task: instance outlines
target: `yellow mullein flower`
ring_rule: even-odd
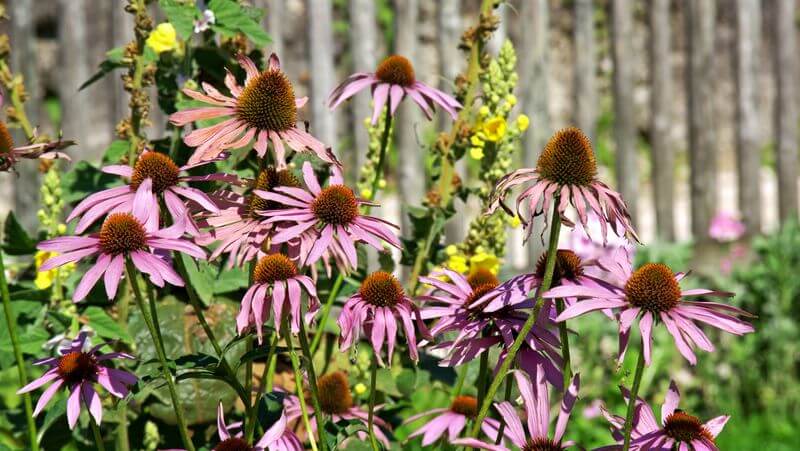
[[[453,255],[448,259],[447,263],[447,267],[452,270],[459,273],[463,274],[467,272],[469,268],[466,257],[462,255]]]
[[[483,105],[485,106],[480,107],[479,112],[478,111],[479,116],[484,117],[489,115],[490,111],[488,107],[488,106]]]
[[[367,387],[364,383],[358,383],[354,386],[354,390],[356,394],[360,396],[367,392]]]
[[[367,188],[365,188],[360,191],[360,193],[361,197],[365,199],[371,199],[372,193],[371,189]]]
[[[455,244],[451,244],[445,247],[445,254],[449,256],[452,256],[457,254],[458,252],[458,248]]]
[[[501,261],[495,255],[481,251],[479,251],[469,259],[469,271],[471,275],[481,269],[484,269],[489,271],[496,276],[499,271]]]
[[[176,31],[173,25],[169,21],[158,25],[150,34],[146,41],[146,45],[159,54],[164,52],[176,50],[178,47],[178,43]]]
[[[43,290],[52,286],[60,270],[65,275],[75,268],[75,263],[70,263],[62,266],[62,267],[53,269],[46,271],[39,271],[39,269],[44,262],[49,259],[58,255],[58,252],[46,251],[39,251],[35,254],[34,259],[35,265],[37,272],[34,282],[34,284],[38,289]]]
[[[482,124],[482,131],[485,136],[486,140],[494,142],[500,141],[506,133],[506,121],[503,117],[494,117]]]
[[[478,147],[483,147],[485,143],[480,137],[476,135],[472,135],[470,138],[470,142],[473,146]]]
[[[479,147],[471,147],[470,150],[470,157],[476,160],[480,160],[484,157],[484,153],[483,148]]]
[[[507,221],[508,221],[509,226],[513,228],[517,228],[521,225],[521,221],[519,217],[517,216],[512,216],[514,217],[509,217]]]
[[[516,96],[512,94],[508,94],[505,99],[508,104],[513,107],[517,102],[517,100]]]
[[[521,114],[517,117],[516,122],[517,126],[520,131],[524,131],[529,127],[530,121],[529,117],[525,114]]]

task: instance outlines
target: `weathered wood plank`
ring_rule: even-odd
[[[798,80],[798,54],[797,35],[795,27],[796,13],[796,0],[776,0],[773,6],[774,18],[773,27],[774,64],[776,89],[775,110],[775,126],[776,160],[778,180],[778,198],[779,216],[782,222],[797,217],[798,201],[798,96],[797,84]]]

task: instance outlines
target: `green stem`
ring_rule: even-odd
[[[115,447],[117,451],[129,451],[130,449],[128,429],[127,404],[124,400],[120,400],[118,409],[120,418],[120,422],[116,429],[115,440]],[[117,302],[117,322],[120,328],[127,331],[129,311],[130,293],[127,279],[123,279],[120,290],[121,295]]]
[[[153,341],[157,356],[160,362],[162,374],[166,381],[173,406],[179,431],[183,444],[187,451],[195,451],[195,448],[190,438],[184,417],[183,410],[177,392],[173,376],[169,368],[165,351],[163,347],[163,343],[159,338],[159,332],[149,309],[145,306],[142,294],[138,283],[137,272],[132,262],[128,258],[126,265],[129,280],[134,293],[134,298],[141,313]]]
[[[567,390],[571,382],[572,376],[571,362],[569,340],[567,321],[563,321],[559,323],[559,329],[562,352],[563,366],[562,370],[564,382],[564,390]],[[555,303],[557,312],[559,315],[563,312],[565,307],[563,299],[556,299]]]
[[[634,412],[640,386],[642,376],[645,364],[644,354],[643,350],[640,350],[634,375],[634,379],[630,394],[629,402],[627,412],[624,428],[624,440],[623,451],[628,451],[630,447],[632,427],[633,417]]]
[[[28,384],[28,378],[26,370],[25,361],[20,347],[16,329],[16,322],[11,305],[10,293],[5,275],[5,270],[2,251],[0,248],[0,290],[2,298],[4,313],[18,371],[18,377],[21,388]],[[32,403],[30,393],[26,393],[22,395],[31,449],[35,451],[39,449],[35,419],[33,415]]]
[[[377,354],[373,352],[371,368],[370,391],[368,417],[368,430],[370,439],[370,443],[373,451],[380,451],[374,431],[374,413],[376,389],[378,362]]]
[[[477,399],[478,405],[482,405],[483,401],[485,398],[487,386],[487,379],[489,375],[489,369],[488,360],[489,354],[488,350],[482,353],[480,358],[479,371],[476,382],[477,394]]]
[[[414,294],[417,287],[420,275],[425,266],[426,261],[430,253],[430,251],[433,241],[442,229],[444,225],[444,221],[438,221],[434,215],[433,222],[434,226],[429,228],[428,234],[423,243],[423,250],[417,254],[409,280],[409,288],[408,292]],[[434,213],[435,215],[439,213]]]
[[[504,397],[504,401],[510,401],[512,392],[512,378],[509,374],[506,379],[506,383]],[[495,443],[497,446],[501,443],[504,435],[504,431],[506,424],[504,420],[501,415],[500,420],[500,425],[498,429],[497,437]]]
[[[105,451],[105,447],[100,429],[96,422],[95,422],[94,418],[90,418],[89,422],[93,433],[95,443],[98,451]]]
[[[317,378],[313,360],[313,354],[310,349],[306,333],[305,326],[302,317],[299,322],[300,326],[299,339],[302,351],[307,362],[307,370],[312,398],[312,401],[317,419],[318,430],[320,441],[320,448],[327,451],[327,441],[326,432],[324,427],[325,423],[324,411],[321,408],[317,384]]]
[[[188,273],[182,255],[176,254],[174,259],[179,274],[183,280],[187,282],[185,287],[189,298],[190,303],[200,324],[209,341],[212,345],[219,360],[221,369],[225,372],[234,389],[238,394],[243,403],[247,406],[249,399],[249,393],[241,384],[232,368],[225,358],[223,350],[217,339],[205,316],[202,304],[193,286],[189,282]]]
[[[253,370],[253,359],[249,359],[245,367],[245,371],[244,392],[247,393],[247,398],[244,402],[246,411],[245,416],[247,418],[252,418],[254,409],[253,406],[252,390]],[[249,422],[245,424],[245,432],[247,439],[252,438],[255,428],[255,422]],[[253,347],[253,338],[252,335],[245,338],[246,346],[246,353],[252,351]]]
[[[269,388],[267,388],[268,384],[267,380],[271,377],[270,372],[273,359],[275,356],[275,351],[279,335],[277,332],[273,332],[271,341],[269,339],[270,347],[266,360],[265,368],[262,374],[259,387],[254,401],[253,406],[247,416],[245,440],[251,444],[254,433],[257,419],[258,403],[265,392],[271,392],[272,388],[271,381],[269,384]]]
[[[514,361],[518,352],[535,323],[543,304],[543,294],[550,288],[556,259],[558,240],[561,223],[557,208],[560,197],[556,196],[554,200],[548,248],[544,274],[542,282],[538,290],[538,295],[533,310],[520,330],[514,342],[508,350],[507,355],[496,374],[487,392],[476,419],[470,432],[470,437],[477,437],[480,430],[480,426],[488,413],[490,407],[499,387]]]
[[[372,182],[369,200],[374,200],[377,196],[377,191],[380,180],[383,174],[383,166],[386,154],[388,149],[389,139],[391,132],[392,120],[392,116],[390,113],[390,103],[387,99],[386,105],[385,122],[382,134],[378,161],[375,167],[375,174]],[[369,212],[369,207],[367,207],[365,211]]]
[[[453,398],[459,396],[463,387],[465,380],[467,372],[467,365],[462,365],[459,371],[456,383],[451,393]]]
[[[303,389],[302,369],[296,352],[293,344],[288,321],[284,317],[283,324],[284,339],[288,348],[295,378],[296,390],[300,406],[303,422],[307,432],[312,451],[317,451],[317,446],[312,431],[311,425],[305,400],[305,396]],[[323,426],[318,418],[317,423],[317,430],[320,431]]]
[[[324,335],[325,326],[329,317],[332,306],[333,303],[340,291],[344,280],[344,276],[341,272],[335,280],[321,313],[321,316],[318,327],[310,348],[312,355],[314,355],[318,349],[323,335]]]

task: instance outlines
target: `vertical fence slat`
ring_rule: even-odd
[[[417,109],[413,102],[405,101],[398,107],[395,124],[395,138],[398,160],[397,182],[401,205],[403,230],[404,233],[408,231],[408,224],[405,213],[405,207],[419,203],[425,191],[423,172],[422,152],[418,148],[414,124],[418,122]],[[417,23],[419,16],[419,5],[418,0],[395,0],[396,21],[395,26],[395,53],[406,56],[413,64],[416,60],[417,42]]]
[[[759,63],[759,53],[761,38],[761,8],[759,0],[736,0],[736,37],[734,50],[736,93],[736,149],[738,180],[738,195],[739,209],[749,234],[758,234],[761,228],[761,203],[759,178],[761,145],[757,82]]]
[[[708,241],[708,230],[711,218],[717,207],[716,165],[718,149],[716,145],[713,115],[713,71],[715,4],[710,1],[684,0],[684,7],[686,34],[688,41],[687,69],[686,73],[689,129],[690,191],[691,211],[691,231],[696,242]]]
[[[377,63],[376,59],[378,36],[375,7],[373,0],[350,0],[349,14],[350,18],[350,46],[353,64],[352,72],[373,71]],[[369,95],[357,95],[352,99],[351,106],[355,154],[355,167],[360,167],[364,164],[368,146],[368,135],[363,123],[365,118],[370,117],[371,110]]]
[[[638,171],[636,149],[636,136],[633,107],[633,93],[632,28],[633,14],[631,2],[627,0],[613,0],[611,4],[611,36],[612,57],[614,67],[612,85],[614,108],[614,120],[615,156],[617,187],[627,205],[634,224],[638,224],[637,204],[638,184]]]
[[[596,126],[598,103],[598,98],[595,73],[597,68],[596,43],[594,28],[594,9],[592,0],[576,0],[574,4],[574,28],[573,32],[574,40],[574,118],[576,126],[582,129],[592,141],[596,142]]]
[[[652,0],[649,13],[650,43],[649,51],[651,124],[650,122],[651,150],[653,169],[653,186],[656,220],[656,233],[660,239],[671,241],[675,239],[674,210],[674,146],[670,138],[670,130],[673,124],[672,107],[673,103],[670,35],[670,19],[669,0]]]
[[[60,0],[59,43],[60,66],[63,75],[58,85],[60,90],[59,95],[62,107],[62,126],[65,135],[75,139],[79,143],[72,152],[79,158],[88,157],[85,146],[88,141],[88,103],[84,92],[78,92],[79,86],[88,79],[87,50],[86,4],[84,0]]]
[[[548,89],[549,85],[548,77],[549,43],[548,35],[549,19],[549,8],[547,0],[525,0],[520,7],[521,38],[522,38],[520,53],[522,62],[520,70],[521,75],[519,85],[522,89],[523,109],[531,118],[531,126],[523,140],[524,167],[535,167],[538,156],[552,132],[550,122]],[[544,249],[536,233],[529,239],[528,252],[528,265],[533,266]],[[540,219],[534,230],[540,230],[542,223]]]
[[[37,71],[37,59],[31,55],[36,55],[34,0],[16,0],[8,4],[8,12],[10,20],[11,30],[10,36],[12,48],[11,61],[11,68],[14,72],[22,74],[24,78],[26,90],[29,96],[26,106],[26,112],[33,126],[39,125],[40,120],[42,92]],[[10,176],[13,189],[13,202],[11,206],[21,223],[29,230],[33,230],[39,222],[36,216],[36,208],[38,204],[40,179],[36,163],[29,163],[17,165],[16,169],[17,173]],[[24,145],[25,137],[23,133],[15,133],[14,139],[17,145]]]
[[[272,41],[269,46],[269,51],[276,54],[283,59],[284,55],[284,41],[283,32],[284,28],[283,24],[286,19],[284,0],[258,0],[257,5],[265,9],[265,14],[263,23],[271,37]]]
[[[310,94],[311,130],[315,136],[329,146],[336,146],[337,142],[335,119],[336,113],[329,111],[325,103],[328,94],[332,88],[336,75],[333,62],[334,52],[332,26],[332,5],[331,0],[308,0],[307,8],[309,27],[309,50]]]
[[[798,203],[798,93],[797,89],[798,77],[797,65],[798,61],[795,22],[796,18],[796,0],[777,0],[772,8],[774,13],[773,34],[776,91],[775,112],[776,155],[778,182],[779,216],[782,222],[797,215]]]

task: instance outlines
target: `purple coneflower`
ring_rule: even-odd
[[[214,214],[204,215],[200,221],[201,226],[209,227],[208,231],[198,236],[196,240],[200,245],[209,245],[215,242],[220,242],[209,257],[210,261],[224,254],[228,254],[228,267],[239,266],[266,252],[272,249],[268,240],[275,230],[275,224],[259,213],[268,210],[279,209],[283,206],[276,202],[265,200],[253,192],[242,194],[226,190],[220,190],[209,195],[220,210]],[[300,182],[290,170],[268,166],[259,172],[255,179],[249,184],[252,190],[271,191],[280,186],[300,188]],[[296,259],[296,253],[290,249],[291,258]]]
[[[563,441],[568,421],[578,395],[579,385],[579,374],[574,376],[570,385],[563,397],[552,438],[549,436],[550,410],[548,388],[544,380],[543,371],[538,371],[533,385],[526,374],[515,370],[514,375],[523,401],[527,422],[527,434],[518,414],[512,404],[506,401],[495,405],[506,425],[506,435],[513,444],[521,450],[540,451],[560,451],[575,444],[571,441]],[[485,443],[473,438],[464,438],[452,441],[451,443],[496,451],[508,451],[508,447]]]
[[[439,364],[445,366],[457,366],[470,361],[497,345],[511,346],[527,318],[534,301],[527,294],[535,287],[536,279],[534,275],[517,276],[503,283],[488,270],[480,270],[467,277],[445,268],[441,274],[447,277],[449,281],[443,281],[436,277],[421,277],[420,281],[433,287],[433,291],[421,297],[427,304],[421,314],[423,319],[439,319],[431,329],[431,334],[437,337],[449,332],[457,332],[454,337],[438,344],[434,348],[447,349],[447,355]],[[519,354],[520,366],[529,371],[540,366],[546,371],[548,381],[560,388],[564,385],[561,370],[561,358],[558,351],[560,344],[558,337],[549,330],[552,324],[548,317],[549,306],[540,313]],[[497,365],[502,362],[506,353],[502,353]]]
[[[555,321],[563,321],[591,311],[603,309],[619,309],[620,341],[620,361],[623,357],[628,343],[631,325],[637,318],[642,338],[645,363],[649,365],[651,356],[652,328],[655,322],[662,321],[672,336],[680,353],[692,364],[696,364],[696,357],[692,349],[696,347],[711,353],[715,347],[695,322],[701,322],[736,335],[753,332],[753,326],[733,316],[753,316],[743,310],[722,303],[686,300],[686,296],[710,296],[726,298],[732,297],[733,293],[704,289],[682,290],[679,283],[686,274],[673,272],[668,266],[658,263],[648,263],[633,272],[627,253],[624,249],[618,249],[611,258],[599,262],[600,266],[611,274],[616,281],[616,285],[610,282],[589,286],[577,285],[556,287],[544,294],[545,298],[561,298],[576,297],[585,299],[568,307]]]
[[[638,241],[622,196],[597,179],[597,167],[593,149],[588,137],[578,128],[570,127],[557,131],[546,145],[538,159],[536,168],[525,168],[512,172],[499,180],[492,195],[489,212],[494,212],[500,206],[512,213],[502,202],[508,190],[518,185],[531,182],[533,186],[527,187],[516,199],[516,215],[524,222],[527,240],[532,231],[534,217],[548,213],[551,202],[559,201],[555,206],[564,224],[571,228],[576,224],[564,215],[569,204],[577,210],[579,221],[587,231],[588,212],[595,212],[600,223],[602,235],[605,243],[608,225],[620,236],[626,234]],[[527,205],[528,214],[523,213],[521,208],[523,204]]]
[[[70,160],[68,155],[57,150],[63,149],[75,144],[75,141],[64,141],[60,140],[55,142],[37,143],[16,147],[12,137],[4,121],[0,120],[0,172],[10,171],[21,158],[28,159],[63,159]],[[2,106],[2,95],[0,95],[0,106]]]
[[[411,439],[422,435],[422,446],[429,446],[442,438],[446,431],[449,442],[455,440],[462,432],[468,421],[474,420],[478,412],[477,398],[465,395],[456,396],[449,408],[440,408],[421,413],[408,418],[404,423],[410,423],[421,418],[432,415],[436,416],[407,437]],[[486,418],[481,425],[481,429],[492,442],[496,440],[500,425],[498,420],[491,418]]]
[[[82,301],[103,275],[107,297],[113,299],[125,268],[125,259],[130,258],[137,269],[148,275],[153,284],[160,287],[164,286],[165,281],[176,286],[183,286],[183,280],[174,270],[166,257],[157,251],[175,251],[185,253],[199,259],[205,259],[205,253],[200,247],[182,237],[185,225],[180,222],[166,229],[159,229],[154,225],[146,222],[144,218],[150,217],[149,204],[146,193],[150,191],[148,187],[137,191],[137,197],[133,202],[134,213],[113,213],[106,218],[99,232],[84,236],[64,236],[41,242],[36,248],[45,251],[54,251],[61,254],[46,261],[38,270],[45,271],[92,256],[97,256],[96,262],[85,274],[75,290],[73,297],[74,302]],[[152,180],[146,179],[142,185],[149,185]]]
[[[390,228],[395,226],[381,219],[360,213],[361,206],[369,203],[356,197],[351,188],[344,185],[341,172],[334,166],[327,188],[322,189],[310,163],[305,161],[302,170],[305,183],[309,191],[287,186],[277,187],[271,192],[256,190],[256,194],[266,200],[280,204],[283,208],[262,212],[272,222],[277,223],[279,230],[271,239],[272,244],[280,244],[299,237],[302,243],[301,247],[310,249],[302,258],[304,266],[311,266],[327,252],[335,256],[336,261],[343,264],[342,270],[347,271],[356,267],[358,263],[355,242],[362,241],[380,251],[384,251],[382,240],[400,249],[400,241]]]
[[[378,66],[374,73],[360,72],[351,75],[331,92],[328,101],[330,108],[334,108],[363,89],[372,88],[374,108],[372,119],[373,126],[388,102],[390,109],[389,114],[393,115],[397,107],[406,95],[410,96],[425,114],[427,118],[431,119],[435,103],[449,113],[455,121],[457,114],[457,110],[461,108],[461,104],[449,95],[441,91],[416,80],[414,69],[410,61],[405,57],[398,55],[393,55],[384,59]]]
[[[253,284],[247,291],[242,300],[240,311],[236,318],[239,335],[250,326],[255,325],[259,342],[263,340],[263,323],[272,316],[275,330],[280,330],[283,317],[288,314],[291,330],[295,335],[300,329],[300,320],[310,322],[318,308],[319,304],[313,280],[307,276],[299,274],[297,268],[292,260],[284,254],[277,253],[264,256],[258,261],[253,273]],[[306,315],[301,318],[301,303],[303,290],[307,295],[309,300]]]
[[[85,405],[98,426],[102,419],[102,404],[99,395],[94,388],[94,384],[99,384],[115,397],[124,398],[129,392],[128,386],[136,384],[138,379],[131,373],[106,366],[103,362],[116,358],[133,359],[129,354],[119,352],[103,354],[99,350],[105,343],[98,345],[87,350],[87,333],[80,333],[70,345],[60,350],[60,356],[39,360],[33,363],[39,365],[46,365],[50,367],[43,375],[17,391],[17,395],[26,393],[52,382],[39,399],[32,415],[37,416],[61,388],[69,391],[67,402],[67,416],[69,427],[74,429],[81,411],[81,405]]]
[[[688,414],[677,408],[680,400],[680,394],[676,385],[672,380],[661,410],[661,427],[657,421],[650,406],[641,398],[637,398],[632,425],[630,451],[664,450],[693,451],[719,451],[714,440],[722,430],[730,417],[726,416],[718,416],[704,423],[696,417]],[[604,416],[613,425],[612,434],[619,443],[624,440],[624,429],[625,419],[619,416],[611,414],[603,409]],[[624,449],[621,444],[600,447],[593,451],[618,451]],[[623,389],[623,395],[628,402],[630,395],[627,390]]]
[[[218,404],[217,421],[218,433],[220,441],[213,449],[215,451],[303,451],[304,447],[293,431],[287,428],[287,418],[285,413],[282,413],[278,421],[273,424],[255,444],[251,445],[242,438],[242,433],[233,434],[231,431],[241,427],[241,423],[225,424],[224,412],[222,403]]]
[[[713,239],[719,242],[730,242],[735,241],[742,237],[747,231],[745,224],[736,218],[733,214],[726,212],[719,212],[713,217],[709,226],[708,234]]]
[[[379,363],[384,366],[381,349],[387,344],[387,362],[391,364],[397,336],[399,321],[404,332],[409,349],[410,359],[417,361],[418,357],[416,333],[413,324],[415,320],[422,336],[428,335],[427,329],[423,323],[419,311],[412,301],[405,293],[400,283],[391,273],[377,270],[366,277],[357,292],[346,301],[338,319],[338,324],[341,330],[340,347],[342,351],[346,350],[359,340],[362,332],[368,337]]]
[[[238,56],[239,63],[246,73],[245,85],[240,87],[232,73],[228,71],[224,82],[232,96],[224,95],[207,83],[201,84],[206,94],[183,88],[183,93],[192,98],[214,106],[177,111],[170,116],[170,121],[180,127],[194,121],[216,118],[227,118],[222,122],[208,127],[197,129],[185,136],[184,141],[189,147],[197,147],[189,160],[189,164],[216,159],[224,150],[244,147],[255,138],[255,149],[259,157],[264,157],[267,151],[268,143],[272,143],[275,159],[280,168],[286,164],[284,142],[293,151],[302,152],[310,149],[317,157],[328,163],[339,165],[334,155],[318,140],[297,125],[297,109],[305,105],[307,98],[295,98],[293,86],[281,69],[278,57],[273,53],[269,60],[269,68],[261,73],[251,59],[245,56]]]
[[[214,174],[198,176],[192,176],[181,173],[199,165],[177,166],[171,158],[165,154],[152,151],[146,151],[140,155],[134,167],[123,165],[113,165],[102,168],[102,172],[118,175],[130,179],[129,184],[111,188],[92,194],[77,205],[67,218],[68,222],[82,215],[75,229],[75,233],[81,233],[101,217],[109,213],[128,213],[133,211],[134,200],[139,189],[144,191],[143,200],[150,203],[150,211],[154,213],[148,220],[155,224],[159,224],[159,197],[163,197],[164,203],[174,222],[184,222],[188,233],[195,235],[199,233],[186,202],[188,201],[208,212],[215,213],[219,211],[214,202],[201,190],[188,186],[181,186],[180,182],[205,181],[221,181],[237,183],[238,179],[235,175],[221,174]],[[148,179],[152,180],[149,185],[142,183]]]

